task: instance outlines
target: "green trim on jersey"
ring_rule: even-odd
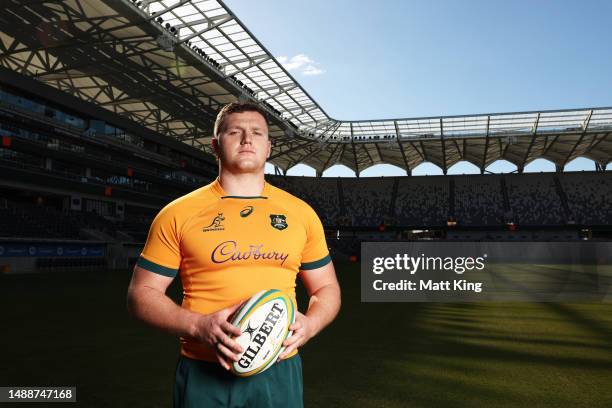
[[[301,265],[299,269],[302,270],[310,270],[319,268],[326,265],[330,262],[331,262],[331,256],[328,254],[323,258],[317,261],[310,262],[301,264]]]
[[[262,196],[222,196],[221,199],[231,198],[234,199],[268,199],[268,197]]]
[[[168,277],[174,278],[177,274],[179,269],[175,269],[166,267],[155,263],[148,260],[141,256],[138,260],[136,264],[138,266],[149,271]]]

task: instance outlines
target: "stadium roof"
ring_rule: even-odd
[[[344,121],[331,118],[220,0],[105,0],[99,1],[77,0],[56,1],[36,0],[9,0],[0,11],[0,64],[132,119],[154,130],[209,152],[213,121],[217,111],[223,104],[239,99],[259,101],[270,113],[273,150],[270,161],[284,171],[299,163],[308,164],[320,172],[336,164],[342,164],[358,172],[374,164],[388,163],[410,170],[424,161],[432,162],[445,170],[458,161],[470,161],[482,169],[498,159],[508,160],[521,169],[532,160],[541,157],[549,159],[561,168],[575,157],[586,156],[605,166],[612,158],[612,108],[590,108],[570,110],[508,113],[400,119]]]

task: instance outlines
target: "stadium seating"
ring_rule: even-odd
[[[540,174],[520,175],[506,175],[507,185],[508,197],[513,218],[513,221],[520,225],[562,225],[566,223],[566,217],[562,204],[562,199],[555,186],[554,179],[555,174],[545,173]]]
[[[49,207],[41,206],[10,203],[7,207],[0,209],[0,237],[22,237],[51,239],[49,238],[79,239],[79,227],[75,219],[61,216],[58,212]]]
[[[390,178],[374,178],[352,179],[342,179],[343,198],[346,214],[351,216],[351,226],[357,226],[361,227],[370,226],[378,226],[390,215],[391,195],[394,179]]]
[[[338,189],[337,179],[327,178],[293,177],[267,176],[270,183],[293,194],[294,195],[303,199],[312,206],[319,215],[324,225],[338,225],[338,221],[341,215],[341,207]]]
[[[395,217],[398,225],[415,226],[445,226],[447,218],[449,214],[449,185],[448,178],[443,176],[432,176],[430,177],[410,177],[400,178],[398,186],[397,197],[395,208]]]
[[[450,217],[456,220],[458,228],[484,228],[485,233],[467,232],[447,235],[451,239],[565,240],[579,237],[575,232],[555,232],[574,224],[580,227],[612,225],[612,177],[610,173],[585,172],[581,173],[557,173],[415,177],[351,179],[267,176],[269,182],[303,199],[313,207],[326,227],[377,228],[383,223],[400,228],[445,228]],[[32,202],[16,201],[10,195],[0,198],[0,237],[84,239],[83,229],[91,229],[117,240],[139,242],[144,241],[151,221],[157,210],[132,208],[126,210],[124,220],[115,219],[84,211],[65,211],[51,205],[38,205]],[[511,221],[521,228],[552,228],[551,233],[500,234]]]
[[[611,225],[612,221],[612,178],[609,173],[604,173],[578,172],[576,173],[566,173],[559,177],[560,182],[567,197],[568,205],[574,222],[580,225]]]
[[[82,239],[81,229],[91,229],[102,232],[110,236],[114,236],[117,230],[114,224],[110,221],[93,213],[89,213],[78,211],[61,211],[51,206],[37,205],[33,203],[12,201],[6,198],[2,200],[3,205],[0,209],[0,237],[40,238],[47,239],[57,238],[66,239]]]
[[[609,173],[556,173],[444,176],[347,179],[267,176],[271,183],[303,199],[314,207],[326,226],[378,227],[391,214],[392,224],[398,226],[427,227],[445,227],[450,216],[457,220],[458,227],[490,227],[505,228],[510,221],[519,226],[559,226],[576,223],[582,225],[612,225],[612,211],[609,203],[612,199],[612,178]],[[393,200],[393,186],[397,181],[397,197]],[[454,186],[452,195],[450,185]]]
[[[499,175],[476,175],[472,176],[458,176],[454,177],[455,182],[454,199],[454,215],[457,220],[459,226],[498,226],[502,224],[505,211],[504,208],[501,179]]]

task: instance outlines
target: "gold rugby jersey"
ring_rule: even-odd
[[[203,314],[209,314],[243,301],[261,290],[278,289],[288,294],[295,304],[296,276],[300,270],[316,269],[331,262],[321,222],[312,208],[300,199],[266,182],[261,196],[248,197],[226,195],[218,180],[175,200],[162,209],[152,223],[145,246],[137,263],[141,268],[170,277],[180,274],[184,292],[182,307]],[[186,357],[216,362],[215,353],[208,346],[188,338],[181,338],[181,353]]]

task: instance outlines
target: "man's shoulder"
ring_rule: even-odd
[[[287,191],[268,183],[270,187],[270,195],[272,199],[277,200],[281,200],[289,202],[292,204],[302,206],[309,206],[306,202],[300,198],[292,194]]]
[[[211,183],[175,199],[162,208],[161,213],[179,213],[189,209],[191,207],[197,207],[201,208],[202,204],[208,201],[213,201],[217,198],[211,190],[212,183]]]

